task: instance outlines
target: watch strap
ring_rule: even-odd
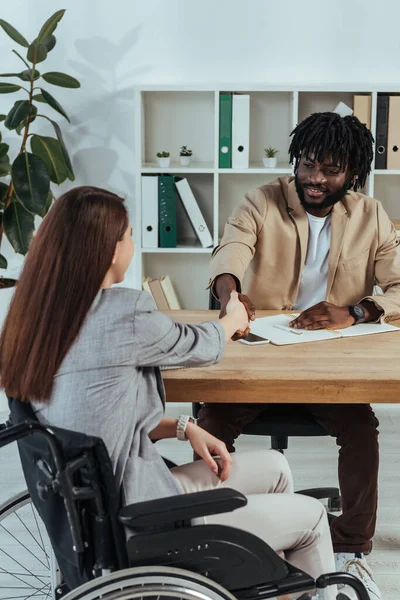
[[[180,415],[177,422],[176,432],[176,436],[179,441],[187,441],[188,439],[186,435],[186,429],[189,422],[196,424],[196,419],[190,416],[184,415]]]

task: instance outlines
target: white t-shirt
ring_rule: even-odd
[[[326,300],[326,296],[328,275],[328,265],[330,245],[331,225],[331,215],[321,218],[307,213],[309,224],[309,232],[307,254],[302,274],[297,298],[293,308],[296,310],[304,310],[322,301]]]

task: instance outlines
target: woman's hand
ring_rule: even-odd
[[[247,309],[244,303],[240,301],[238,292],[232,291],[230,294],[230,298],[228,302],[224,304],[226,313],[219,321],[224,328],[226,333],[226,340],[234,336],[233,340],[247,335],[250,329],[249,326],[249,319]],[[220,315],[224,313],[221,311]]]
[[[185,432],[188,439],[195,453],[203,459],[216,476],[220,477],[221,481],[225,481],[228,477],[230,473],[232,464],[232,460],[231,456],[227,450],[225,443],[193,423],[188,423]],[[212,454],[219,455],[222,465],[222,469],[220,474],[218,473],[219,469],[217,463],[212,456]]]

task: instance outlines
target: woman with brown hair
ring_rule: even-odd
[[[258,535],[294,564],[315,577],[335,570],[328,522],[323,506],[316,500],[294,494],[290,470],[283,456],[273,451],[238,453],[232,458],[223,443],[183,416],[178,419],[163,418],[165,396],[159,366],[203,366],[213,364],[222,358],[226,341],[237,331],[248,328],[247,312],[233,291],[225,317],[196,326],[178,323],[156,310],[153,300],[146,292],[111,286],[123,280],[134,252],[128,215],[122,199],[107,191],[92,187],[78,187],[60,197],[42,223],[32,243],[0,337],[0,369],[1,385],[9,395],[31,402],[41,422],[101,437],[106,444],[125,503],[215,488],[227,484],[247,495],[248,505],[232,513],[207,517],[207,522],[229,524]],[[170,437],[187,440],[202,460],[168,470],[151,441]]]

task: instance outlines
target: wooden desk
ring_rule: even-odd
[[[172,370],[163,372],[168,402],[209,402],[330,403],[400,403],[400,333],[383,334],[286,346],[275,346],[271,344],[251,346],[229,341],[222,362],[210,367]],[[217,318],[217,311],[203,311],[184,310],[166,312],[178,321],[196,324]],[[257,311],[257,318],[278,313],[275,311]],[[400,321],[393,324],[400,326]]]

